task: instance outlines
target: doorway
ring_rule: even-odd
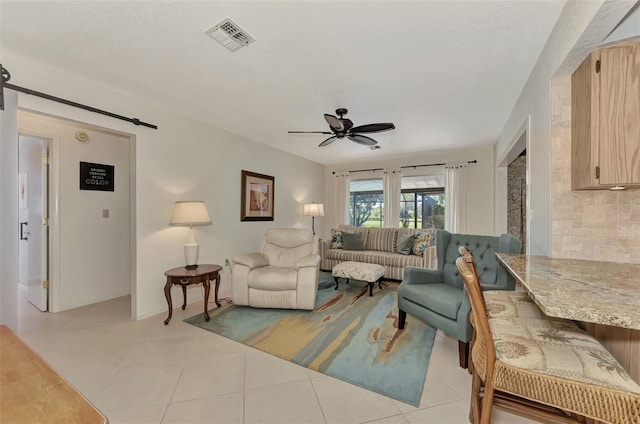
[[[500,233],[510,233],[522,241],[522,252],[531,252],[530,228],[532,217],[530,205],[530,155],[526,155],[530,150],[531,118],[529,114],[510,143],[504,154],[496,160],[496,230]]]
[[[527,164],[526,149],[519,156],[508,165],[507,170],[507,232],[522,241],[522,253],[526,253],[526,241],[527,237],[526,228],[527,217],[526,202],[526,195],[527,197],[526,186]]]
[[[49,310],[49,224],[48,220],[49,204],[49,152],[51,143],[49,139],[31,136],[19,135],[18,152],[19,168],[19,223],[20,231],[19,254],[19,286],[29,302],[38,309],[45,312]]]
[[[50,140],[49,225],[45,227],[49,233],[48,277],[39,282],[49,281],[48,288],[47,310],[54,313],[124,296],[130,296],[132,291],[131,276],[131,158],[131,139],[128,134],[32,112],[23,110],[18,112],[19,136],[19,151],[23,140]],[[42,223],[42,219],[21,216],[20,222],[25,222],[23,229],[32,233],[28,240],[19,241],[25,246],[31,245],[35,223]],[[36,304],[35,277],[28,294],[35,299],[30,303]],[[24,296],[27,283],[20,286]],[[97,183],[85,184],[89,180]],[[104,169],[106,174],[99,174]],[[28,180],[33,181],[30,174]]]

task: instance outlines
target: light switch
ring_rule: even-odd
[[[102,212],[102,217],[104,218],[108,218],[109,216],[109,209],[103,209]]]

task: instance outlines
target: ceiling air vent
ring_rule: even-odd
[[[247,46],[256,40],[247,33],[247,32],[230,19],[226,18],[205,32],[209,36],[220,43],[230,51],[234,52],[245,46]]]

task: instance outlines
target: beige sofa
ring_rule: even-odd
[[[320,240],[321,270],[330,271],[336,265],[342,262],[351,261],[383,265],[385,269],[384,277],[389,279],[402,280],[404,267],[409,266],[428,268],[435,268],[437,255],[435,245],[427,247],[421,257],[411,254],[406,255],[396,252],[399,234],[414,234],[418,232],[435,234],[435,230],[429,229],[385,228],[367,228],[339,225],[337,230],[353,233],[361,233],[364,245],[364,250],[348,250],[336,248],[331,248],[332,240]]]

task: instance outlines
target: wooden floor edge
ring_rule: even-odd
[[[68,423],[91,424],[105,424],[109,422],[107,417],[81,393],[23,341],[6,325],[0,325],[0,422],[56,422],[63,421]]]

